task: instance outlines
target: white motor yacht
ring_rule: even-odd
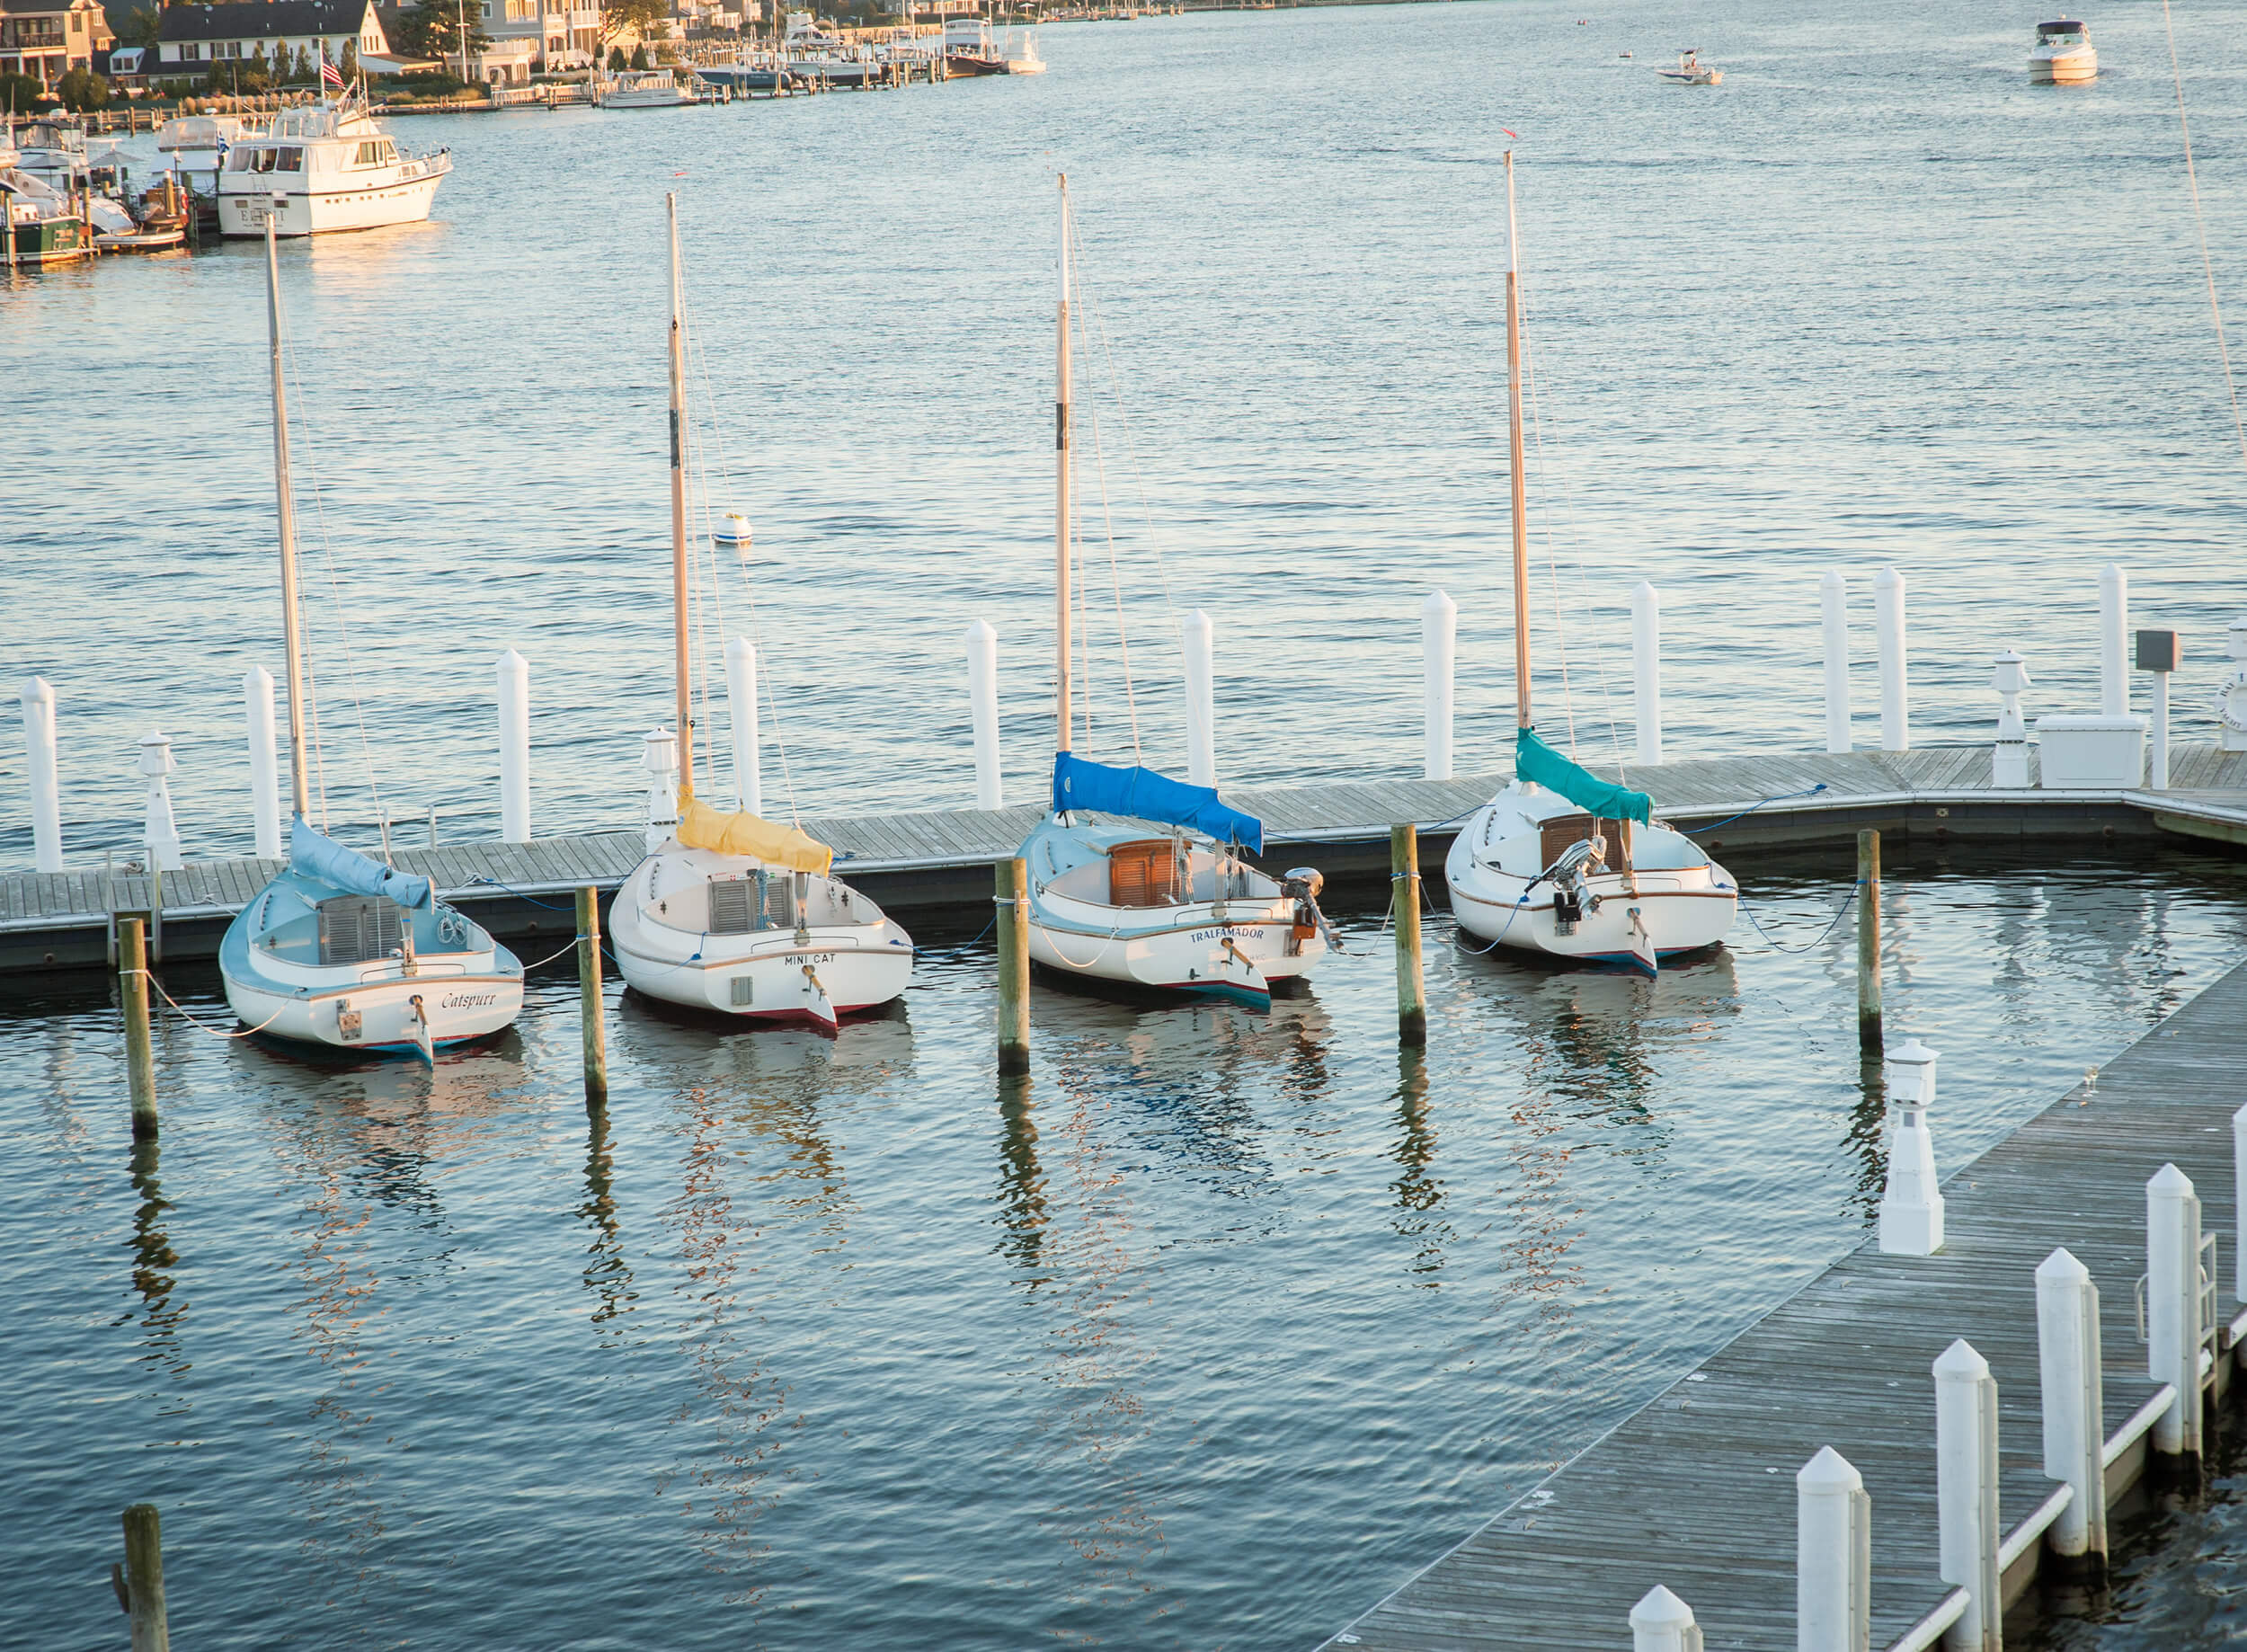
[[[2094,80],[2098,73],[2098,57],[2082,21],[2057,20],[2037,24],[2037,40],[2029,58],[2031,84],[2078,84]]]
[[[599,94],[599,104],[603,109],[635,109],[673,108],[697,102],[694,92],[679,84],[672,69],[620,72],[607,82]]]
[[[264,131],[244,133],[228,145],[218,183],[221,234],[230,237],[262,236],[270,215],[277,235],[287,237],[426,221],[438,189],[452,167],[449,149],[419,157],[402,149],[376,122],[355,93],[281,111]]]
[[[1047,66],[1040,54],[1036,29],[1027,28],[1010,31],[1003,49],[1007,74],[1018,75],[1039,75],[1046,72]]]

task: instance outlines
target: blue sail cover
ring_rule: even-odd
[[[289,845],[289,862],[293,870],[347,893],[386,896],[403,908],[413,909],[433,905],[433,888],[429,879],[399,874],[311,829],[301,816],[293,816]]]
[[[1556,751],[1527,727],[1518,730],[1514,769],[1517,779],[1532,782],[1559,795],[1597,818],[1650,823],[1652,800],[1648,795],[1602,780]]]
[[[1052,779],[1052,810],[1091,810],[1191,828],[1224,843],[1239,844],[1255,854],[1264,847],[1261,821],[1221,804],[1215,789],[1180,783],[1144,767],[1117,767],[1093,763],[1064,751],[1056,753]]]

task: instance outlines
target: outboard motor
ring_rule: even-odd
[[[1324,876],[1316,867],[1291,867],[1283,876],[1283,893],[1295,901],[1296,908],[1288,946],[1289,955],[1300,954],[1301,943],[1316,933],[1323,933],[1333,951],[1344,951],[1339,937],[1319,907],[1316,897],[1324,890]]]
[[[1587,895],[1584,881],[1586,867],[1596,869],[1603,864],[1603,840],[1595,838],[1578,840],[1562,854],[1543,875],[1554,884],[1553,906],[1556,935],[1563,937],[1573,936],[1587,910],[1596,911],[1600,898]]]

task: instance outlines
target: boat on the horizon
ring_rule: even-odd
[[[404,150],[377,124],[355,91],[333,98],[280,111],[263,130],[247,130],[224,146],[224,164],[217,175],[220,233],[233,238],[262,236],[270,218],[276,235],[288,237],[379,227],[427,220],[438,189],[452,167],[449,148],[418,157]]]
[[[2030,54],[2029,65],[2031,84],[2079,84],[2096,79],[2099,61],[2084,22],[2065,19],[2038,23],[2036,44]]]
[[[1682,49],[1675,68],[1663,68],[1656,71],[1662,77],[1674,84],[1714,86],[1721,83],[1723,71],[1701,63],[1697,48]]]

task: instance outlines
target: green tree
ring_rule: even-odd
[[[671,14],[671,0],[607,0],[601,8],[600,39],[603,43],[617,43],[628,31],[644,41],[667,29]]]
[[[650,67],[648,54],[645,44],[635,46],[631,55],[629,67],[635,71],[644,71]]]
[[[0,104],[11,112],[22,113],[30,111],[49,95],[41,83],[35,77],[20,74],[0,72]]]
[[[158,6],[136,6],[126,11],[113,22],[112,25],[118,42],[125,45],[153,49],[159,44],[161,31],[161,11]]]
[[[84,67],[69,68],[60,79],[57,90],[66,109],[76,112],[103,110],[108,106],[110,96],[107,83]]]
[[[466,51],[472,55],[489,47],[492,39],[483,27],[481,0],[420,0],[402,16],[395,30],[400,47],[410,56],[458,59],[462,49],[460,36],[463,22],[466,31]]]
[[[341,59],[338,66],[339,71],[347,84],[351,83],[357,77],[360,68],[355,40],[347,40],[343,44]]]
[[[628,66],[626,58],[620,46],[611,46],[608,58],[608,68],[612,72],[621,72],[626,69]],[[31,82],[31,85],[36,86],[36,82]]]

